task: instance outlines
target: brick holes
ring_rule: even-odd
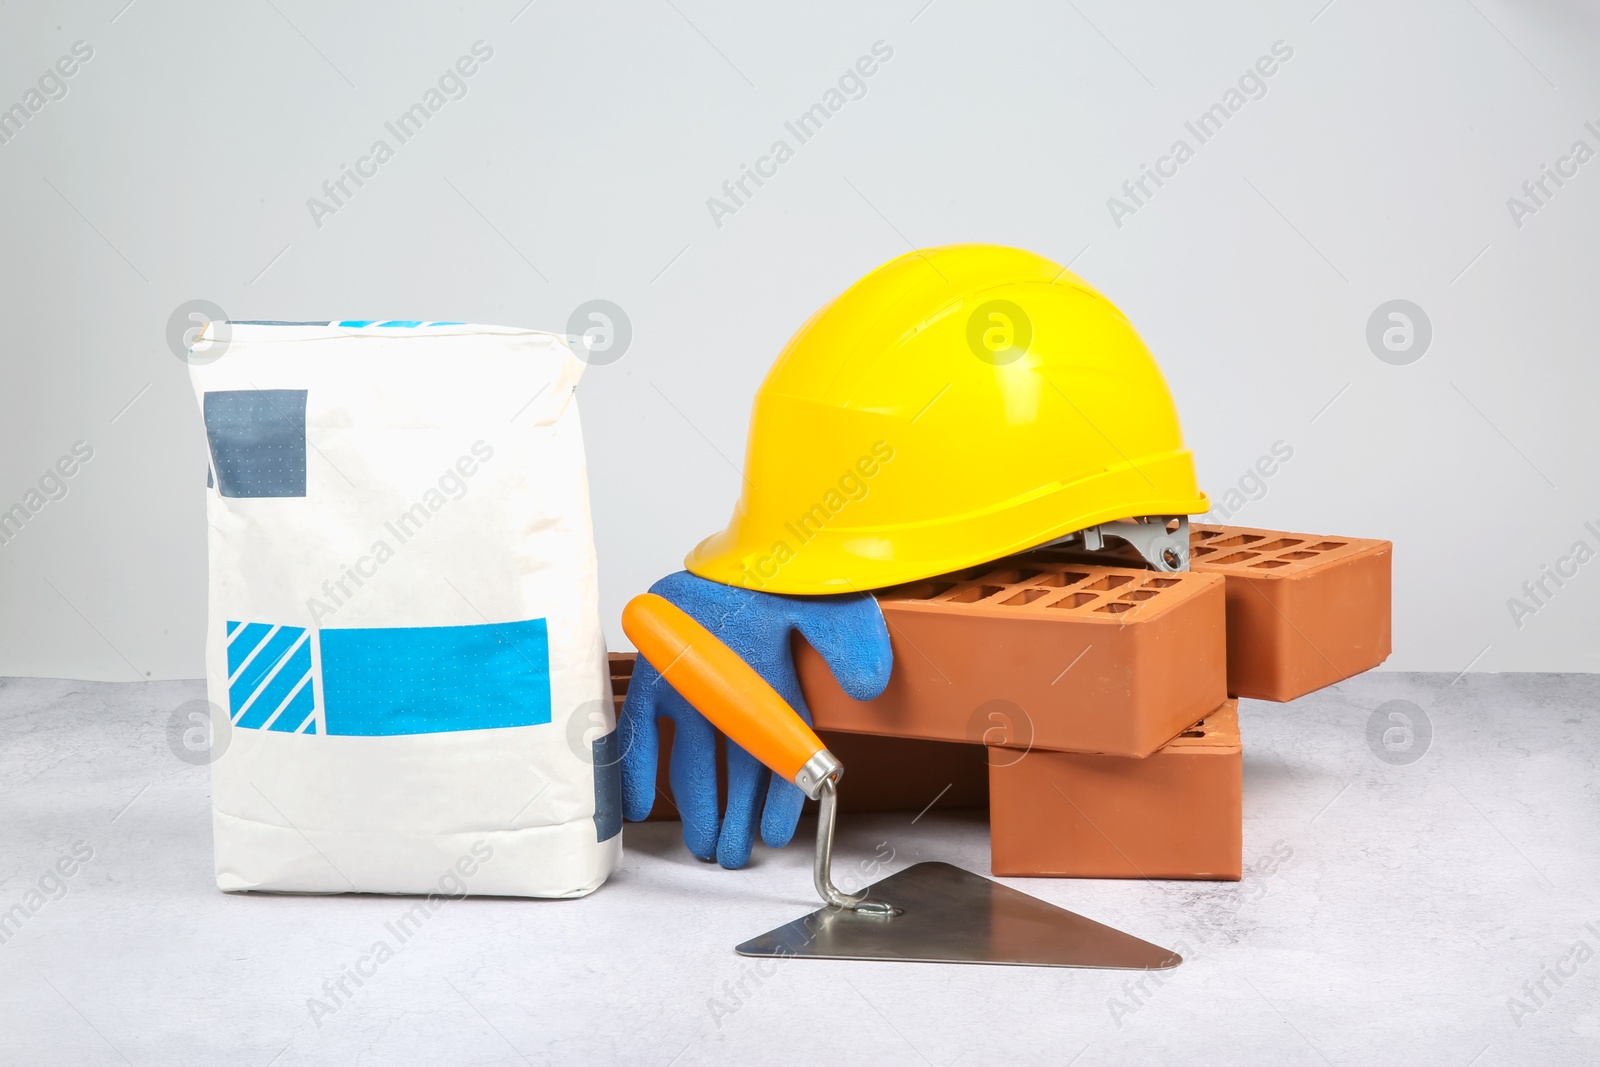
[[[1033,579],[1040,576],[1043,572],[1037,569],[1003,569],[996,571],[982,574],[983,578],[989,582],[1009,584],[1016,583],[1029,583]]]
[[[1264,554],[1270,554],[1271,558],[1246,565],[1253,570],[1276,571],[1300,561],[1317,559],[1322,553],[1347,548],[1349,541],[1327,540],[1308,543],[1314,539],[1312,535],[1291,535],[1269,532],[1249,533],[1226,527],[1215,529],[1196,528],[1192,535],[1191,558],[1197,561],[1206,557],[1205,566],[1243,564]],[[1222,547],[1240,549],[1229,554],[1213,556]]]
[[[1059,588],[1087,579],[1089,574],[1082,572],[1063,571],[1040,576],[1034,584],[1046,587]]]
[[[1162,590],[1183,586],[1188,579],[1181,575],[1150,575],[1146,572],[1120,573],[1101,567],[1070,569],[1076,561],[1055,560],[1048,551],[1037,551],[998,561],[985,567],[971,567],[936,578],[911,582],[879,595],[885,600],[925,602],[934,605],[982,605],[987,608],[1009,608],[1073,610],[1078,609],[1116,616],[1159,596]]]

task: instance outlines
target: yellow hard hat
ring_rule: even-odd
[[[1118,518],[1206,513],[1169,389],[1148,350],[1122,312],[1083,280],[1042,256],[1009,247],[969,244],[910,252],[869,273],[811,317],[783,349],[756,396],[747,446],[744,490],[726,529],[705,539],[685,558],[688,571],[711,580],[777,593],[820,594],[879,588],[981,564]]]

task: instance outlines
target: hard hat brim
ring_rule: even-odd
[[[706,579],[766,592],[797,595],[820,595],[879,589],[945,574],[1017,553],[1099,523],[1148,515],[1199,515],[1211,510],[1208,496],[1194,489],[1192,454],[1185,448],[1160,456],[1142,457],[1024,500],[1004,502],[982,511],[926,522],[874,527],[849,525],[847,514],[816,528],[784,522],[774,540],[769,522],[757,522],[737,511],[725,529],[703,540],[685,557],[685,569]],[[1090,501],[1119,500],[1118,507],[1093,506]]]

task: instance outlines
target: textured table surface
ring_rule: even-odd
[[[415,902],[404,898],[222,895],[212,881],[207,768],[180,762],[166,740],[173,709],[202,694],[200,682],[126,685],[23,679],[0,684],[0,909],[13,909],[0,949],[0,1061],[9,1064],[468,1064],[931,1063],[1592,1064],[1600,1061],[1600,680],[1596,676],[1371,674],[1285,706],[1243,701],[1245,880],[1238,884],[1014,879],[1007,884],[1185,953],[1187,962],[1156,980],[1129,972],[818,961],[770,962],[764,975],[731,946],[812,909],[808,822],[792,848],[758,851],[750,869],[732,873],[691,859],[671,823],[627,827],[623,868],[590,899],[560,902],[471,899],[446,903],[330,1013],[314,1018],[309,1007]],[[844,886],[929,858],[988,873],[985,819],[934,807],[925,815],[850,816],[841,828],[836,872]],[[73,850],[90,856],[59,882],[48,875]]]

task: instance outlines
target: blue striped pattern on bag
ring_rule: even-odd
[[[227,624],[229,685],[228,690],[230,718],[236,727],[294,732],[316,733],[314,687],[312,683],[311,635],[303,628],[231,621]]]

